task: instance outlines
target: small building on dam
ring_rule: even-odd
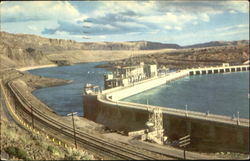
[[[113,88],[121,86],[127,86],[133,83],[141,81],[149,78],[156,77],[158,73],[156,64],[149,64],[145,65],[144,62],[142,62],[138,65],[128,66],[118,66],[114,67],[113,72],[108,74],[105,74],[104,77],[104,88],[107,89]]]

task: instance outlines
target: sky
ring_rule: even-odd
[[[120,41],[149,41],[165,43],[178,44],[183,46],[212,41],[222,41],[249,40],[249,2],[244,0],[210,1],[198,0],[194,1],[175,0],[133,1],[128,1],[19,1],[5,1],[1,2],[1,31],[13,33],[18,33],[33,34],[51,38],[75,40],[81,42]]]

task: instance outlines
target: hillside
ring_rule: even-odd
[[[1,61],[0,66],[1,68],[29,66],[42,65],[56,63],[60,65],[66,65],[74,63],[102,61],[111,61],[128,58],[132,55],[136,56],[143,55],[148,55],[172,53],[178,53],[174,55],[179,59],[178,52],[187,52],[185,59],[183,57],[183,62],[191,60],[195,57],[196,61],[200,59],[207,61],[208,58],[204,58],[205,53],[196,57],[197,53],[196,48],[203,48],[207,47],[212,48],[220,46],[223,47],[237,47],[236,52],[243,47],[248,49],[245,49],[241,52],[248,53],[248,50],[249,41],[245,40],[228,42],[220,42],[218,41],[182,47],[176,44],[167,44],[155,42],[143,41],[117,42],[77,42],[73,40],[69,40],[45,38],[40,36],[25,34],[14,34],[5,32],[1,32],[0,49],[0,59]],[[209,61],[217,60],[221,61],[220,54],[213,55],[211,59],[209,57]],[[176,63],[175,60],[169,61],[169,57],[163,64],[170,63]],[[242,59],[247,59],[247,54],[242,54],[245,55]],[[161,62],[166,59],[162,59],[158,61]],[[222,51],[218,51],[224,53],[223,49]],[[227,57],[231,59],[231,56]],[[215,49],[214,52],[217,52]],[[187,54],[188,58],[186,59]]]
[[[154,63],[158,64],[159,67],[163,67],[174,69],[181,69],[197,67],[212,66],[222,65],[222,63],[229,63],[232,65],[237,64],[241,64],[247,60],[249,60],[249,45],[239,44],[241,45],[234,45],[214,47],[204,48],[200,48],[182,49],[174,51],[168,52],[164,52],[139,56],[136,58],[134,58],[134,63],[139,63],[139,61],[143,61],[146,63]],[[111,62],[108,66],[129,64],[130,63],[130,59],[125,59],[123,60]]]
[[[84,43],[71,40],[67,40],[46,38],[40,36],[25,34],[13,34],[5,32],[1,32],[0,49],[2,51],[0,54],[1,63],[0,68],[16,67],[29,66],[51,64],[51,63],[66,64],[95,61],[106,61],[115,55],[115,59],[119,59],[124,58],[131,56],[132,51],[137,54],[144,54],[139,50],[149,50],[144,53],[151,52],[149,49],[156,49],[165,48],[169,45],[163,45],[160,43],[149,43],[144,41],[136,42],[88,42]],[[175,47],[175,45],[171,45],[168,47]]]
[[[1,154],[1,159],[14,160],[95,160],[96,158],[91,154],[85,151],[80,150],[76,150],[69,148],[65,148],[61,146],[55,144],[44,137],[44,136],[36,134],[32,134],[31,132],[27,131],[13,123],[14,122],[10,122],[5,118],[1,118]]]
[[[249,44],[249,40],[242,40],[238,41],[213,41],[205,43],[197,44],[186,46],[182,47],[185,48],[199,48],[212,47],[225,46],[240,45],[247,45]]]
[[[179,45],[175,44],[164,44],[156,42],[141,41],[121,42],[77,42],[73,40],[69,40],[57,39],[46,38],[39,36],[27,34],[13,34],[5,32],[1,32],[1,41],[6,42],[4,43],[10,44],[10,43],[16,46],[21,48],[25,48],[32,47],[44,52],[49,52],[61,50],[152,50],[156,49],[175,48],[173,49],[181,48]]]

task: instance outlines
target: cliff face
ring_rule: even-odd
[[[5,32],[1,32],[1,42],[3,42],[6,44],[10,45],[24,49],[29,48],[33,48],[37,50],[37,51],[48,52],[62,50],[68,50],[77,49],[81,49],[81,44],[77,43],[76,41],[70,40],[54,39],[46,38],[34,35],[24,34],[13,34]]]
[[[30,48],[24,48],[14,44],[6,42],[1,40],[0,43],[0,48],[1,52],[0,55],[1,63],[0,67],[2,68],[11,67],[15,67],[33,65],[37,65],[48,64],[52,63],[50,61],[43,52],[29,47]]]

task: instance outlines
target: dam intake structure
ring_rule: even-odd
[[[173,72],[167,72],[163,74],[157,74],[157,76],[147,78],[140,81],[133,82],[107,89],[101,92],[83,96],[84,108],[84,117],[91,120],[104,125],[111,129],[119,131],[123,131],[128,133],[132,131],[137,131],[147,128],[145,124],[148,119],[148,108],[155,107],[162,109],[164,134],[166,136],[171,140],[177,140],[189,132],[192,142],[190,146],[195,150],[208,151],[227,151],[249,153],[249,119],[235,118],[219,115],[176,109],[167,107],[163,107],[134,103],[124,102],[119,100],[150,89],[174,80],[191,75],[202,74],[211,74],[228,72],[249,71],[249,64],[245,65],[230,66],[229,64],[223,64],[222,66],[201,68],[186,69]]]

